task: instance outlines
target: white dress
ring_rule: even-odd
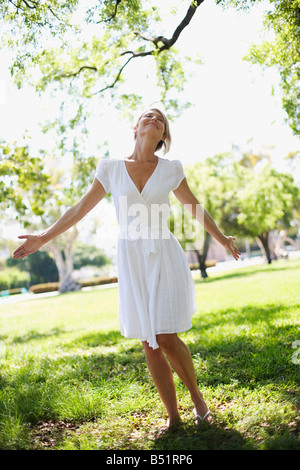
[[[122,335],[129,338],[138,338],[146,342],[154,349],[159,348],[155,335],[165,333],[179,333],[191,328],[191,318],[197,309],[194,283],[188,263],[182,247],[167,227],[167,219],[170,214],[169,193],[177,188],[185,176],[181,162],[158,157],[158,164],[140,193],[129,174],[124,159],[103,159],[97,164],[96,177],[102,184],[106,192],[112,195],[120,228],[117,259],[118,265],[119,307],[119,322]]]

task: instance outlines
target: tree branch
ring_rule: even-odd
[[[127,51],[119,55],[122,56],[127,54],[131,54],[131,56],[123,65],[120,69],[113,82],[100,90],[92,94],[93,96],[109,89],[114,88],[114,87],[119,80],[122,73],[124,69],[133,58],[140,57],[148,55],[150,55],[154,52],[152,51],[140,53],[137,54],[132,51]]]
[[[185,16],[179,25],[178,25],[170,39],[168,39],[163,36],[158,36],[154,38],[150,38],[146,37],[136,30],[134,34],[145,40],[154,43],[155,49],[137,53],[133,51],[126,51],[120,54],[120,57],[131,53],[131,56],[120,68],[114,80],[111,84],[104,87],[98,91],[92,94],[92,96],[103,92],[114,87],[119,80],[123,71],[125,68],[133,58],[144,57],[152,55],[155,53],[160,53],[171,48],[178,39],[183,30],[188,26],[197,9],[205,0],[193,0],[191,3]],[[97,67],[87,66],[81,66],[78,71],[60,75],[58,78],[67,78],[74,77],[79,74],[82,70],[87,69],[97,71]],[[113,15],[110,19],[116,16],[118,6],[121,0],[117,0],[115,6],[115,10]],[[163,43],[160,47],[159,43]]]
[[[12,4],[16,9],[16,11],[21,10],[26,13],[26,7],[30,9],[31,10],[37,10],[39,5],[36,1],[32,0],[17,0],[17,4],[12,0],[8,0],[8,2]],[[51,13],[58,21],[63,22],[58,16],[53,9],[49,6],[46,7]],[[46,25],[45,24],[36,20],[34,21],[31,17],[31,21],[39,26],[43,27]],[[31,5],[29,3],[30,1]]]
[[[27,1],[25,0],[20,0],[24,3],[25,3],[26,6],[31,9],[36,9],[37,7],[37,3],[35,1],[31,0]],[[33,6],[29,4],[29,1],[33,4]]]
[[[56,79],[56,80],[60,78],[69,78],[77,76],[82,71],[85,69],[87,69],[92,70],[96,72],[98,70],[97,67],[93,66],[89,66],[85,65],[86,66],[82,66],[75,72],[65,73],[60,75],[54,78]]]
[[[24,11],[24,7],[23,9],[22,6],[19,4],[15,4],[12,0],[8,0],[10,4],[11,3],[15,8],[16,6],[17,11],[18,10],[20,9]]]
[[[160,38],[159,40],[163,42],[164,44],[160,51],[168,49],[173,46],[178,39],[183,30],[184,29],[188,26],[197,9],[204,1],[205,0],[198,0],[196,1],[192,1],[186,15],[182,21],[175,30],[171,39]]]
[[[156,39],[158,38],[150,38],[146,37],[143,35],[138,31],[134,31],[134,34],[145,40],[153,43],[157,46],[157,44]]]
[[[156,49],[156,53],[160,53],[165,50],[169,49],[175,44],[184,28],[188,26],[197,9],[205,0],[193,0],[190,5],[186,14],[184,18],[175,30],[170,40],[162,36],[157,37],[152,39],[144,36],[138,31],[134,31],[134,34],[149,42],[151,42],[155,45]],[[133,58],[142,57],[153,55],[155,51],[153,50],[151,51],[142,52],[140,53],[136,53],[132,51],[126,51],[119,55],[122,56],[130,53],[132,55],[120,69],[115,79],[112,84],[108,85],[92,95],[98,94],[106,90],[114,87],[118,81],[124,69]],[[163,46],[159,47],[159,42],[163,42]]]
[[[160,53],[164,50],[169,49],[173,46],[178,39],[183,30],[188,26],[197,9],[205,0],[199,0],[195,1],[192,1],[184,18],[175,30],[171,38],[172,39],[168,39],[163,36],[159,36],[154,38],[148,38],[144,36],[138,31],[134,31],[134,35],[135,34],[145,40],[153,43],[159,50]],[[159,41],[163,43],[163,46],[159,47],[158,45]]]
[[[112,15],[108,18],[104,20],[106,22],[110,21],[114,18],[116,17],[118,6],[120,4],[121,0],[116,0],[115,7],[115,9]]]

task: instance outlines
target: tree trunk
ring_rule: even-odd
[[[206,259],[208,251],[210,241],[211,237],[209,233],[207,231],[205,234],[203,253],[201,253],[197,250],[195,250],[195,252],[197,256],[199,264],[201,276],[204,279],[208,277],[206,269]]]
[[[268,241],[269,232],[265,232],[256,237],[259,239],[257,240],[259,245],[262,250],[268,264],[271,264],[272,260],[271,261],[271,256]]]
[[[65,238],[65,242],[63,245],[60,243],[50,242],[48,245],[48,249],[51,251],[59,273],[59,291],[62,292],[75,291],[80,289],[82,287],[72,278],[73,268],[73,260],[72,251],[73,243],[78,234],[78,230],[74,227],[73,231]],[[65,253],[63,257],[62,251]]]
[[[79,284],[74,280],[72,276],[73,270],[72,261],[68,255],[64,258],[61,251],[58,247],[52,247],[51,249],[53,256],[55,262],[57,266],[59,274],[59,292],[65,292],[77,290],[80,288]]]

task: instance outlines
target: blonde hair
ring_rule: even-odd
[[[160,113],[164,120],[164,125],[165,129],[164,130],[165,140],[163,140],[159,141],[155,150],[156,151],[160,150],[164,145],[164,152],[162,153],[166,154],[170,149],[171,143],[171,137],[169,123],[168,119],[164,113],[160,110],[156,108],[149,108],[153,111]],[[136,124],[136,128],[138,125],[140,120],[145,113],[144,111],[138,119]],[[136,132],[134,138],[136,139]]]

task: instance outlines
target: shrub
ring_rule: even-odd
[[[117,282],[117,277],[105,277],[101,278],[94,278],[89,280],[79,281],[78,282],[81,286],[82,287],[86,287],[99,285],[104,284]],[[47,283],[34,285],[29,288],[30,292],[35,293],[41,293],[46,292],[57,291],[59,288],[59,283],[57,282],[53,282],[51,283]]]
[[[48,292],[57,291],[59,287],[59,283],[57,282],[52,282],[50,283],[46,283],[38,284],[31,286],[30,285],[29,291],[32,293],[41,293]]]
[[[94,286],[99,285],[111,283],[114,283],[118,281],[118,278],[116,277],[104,277],[100,278],[100,277],[98,278],[93,278],[88,280],[78,281],[81,286],[84,287]]]
[[[2,271],[0,271],[0,291],[3,290],[16,289],[14,288],[24,287],[28,285],[28,277],[26,272],[23,272],[18,269],[14,267],[10,268],[8,268]]]

